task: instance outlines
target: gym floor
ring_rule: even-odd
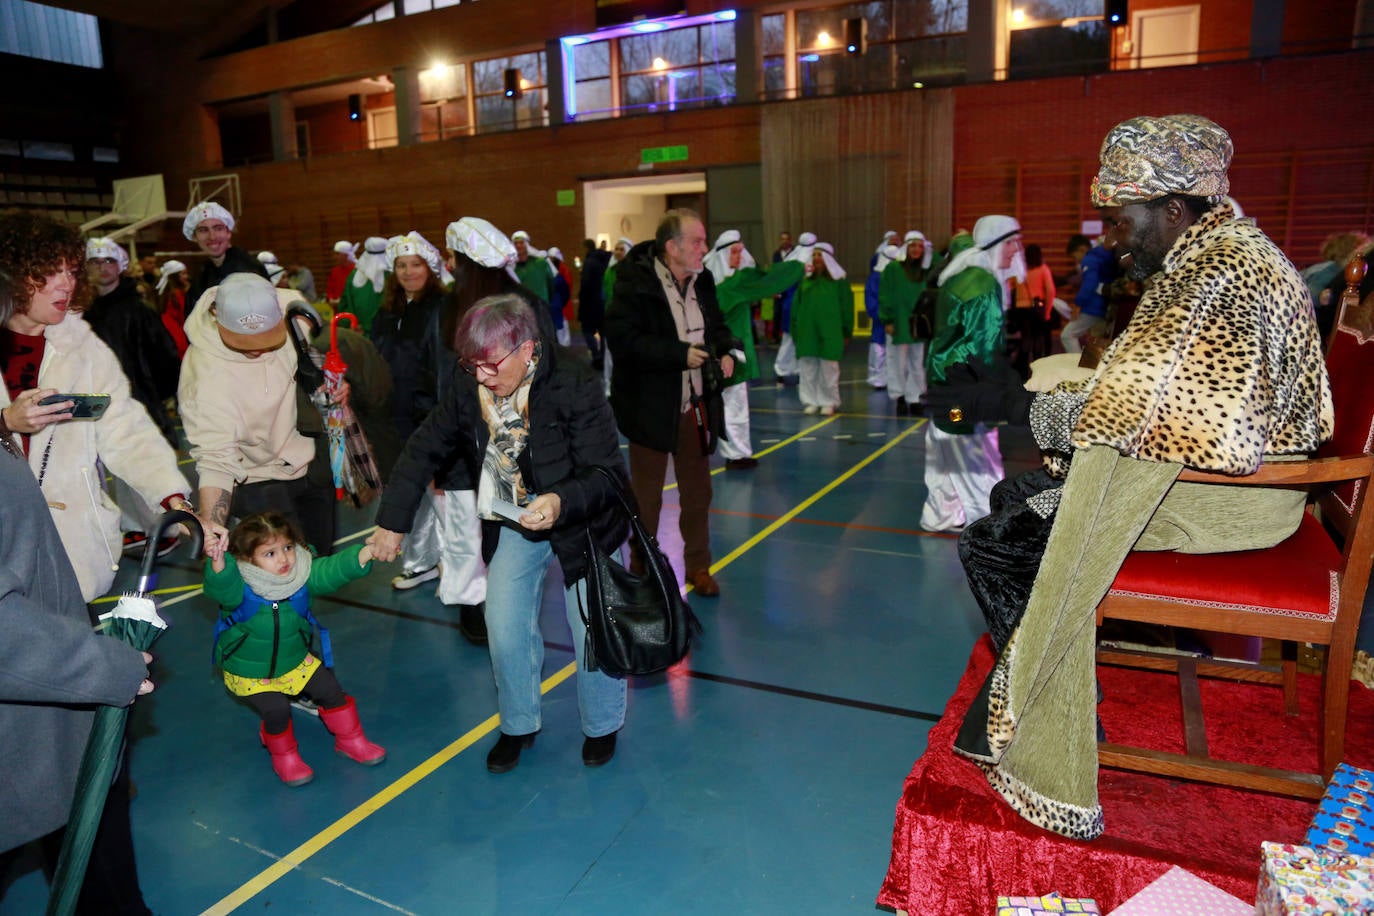
[[[794,387],[777,388],[769,372],[750,391],[756,470],[716,470],[711,526],[719,598],[688,597],[706,629],[687,661],[666,674],[631,682],[628,715],[613,762],[596,770],[582,766],[570,640],[556,567],[546,581],[542,623],[546,642],[543,731],[510,774],[489,775],[484,762],[499,726],[487,652],[460,637],[455,610],[440,604],[430,584],[402,593],[388,584],[399,567],[378,565],[369,577],[315,603],[316,614],[332,634],[337,674],[357,703],[368,736],[388,749],[384,764],[367,768],[337,756],[319,720],[294,712],[301,753],[317,774],[309,785],[287,789],[272,772],[252,711],[230,699],[209,660],[215,609],[199,592],[199,567],[179,551],[161,565],[159,605],[172,625],[155,647],[157,692],[138,701],[131,716],[134,833],[141,883],[149,906],[159,914],[253,912],[399,914],[722,914],[869,913],[887,865],[894,809],[907,774],[956,683],[983,622],[964,584],[953,537],[920,530],[925,419],[895,416],[891,400],[865,383],[866,338],[852,342],[842,368],[843,406],[834,417],[804,415]],[[48,888],[35,865],[0,892],[0,915],[39,913]],[[1026,430],[1001,431],[1008,475],[1031,466],[1036,454]],[[669,480],[661,530],[666,553],[680,565],[675,489]],[[341,542],[364,539],[372,526],[371,509],[341,509]],[[117,586],[132,587],[135,563],[126,559]]]

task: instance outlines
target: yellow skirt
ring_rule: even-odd
[[[225,685],[230,692],[237,696],[247,696],[264,692],[278,692],[293,696],[300,694],[314,672],[320,661],[308,652],[301,663],[293,670],[275,678],[249,678],[227,672],[223,673]]]

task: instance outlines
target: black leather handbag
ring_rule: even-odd
[[[588,526],[585,535],[587,570],[586,605],[579,608],[586,628],[584,660],[586,670],[597,670],[614,677],[652,674],[666,669],[682,660],[689,652],[692,639],[701,632],[701,625],[680,592],[674,571],[652,535],[647,532],[617,476],[604,467],[596,467],[610,482],[645,557],[645,573],[634,575],[600,547]]]

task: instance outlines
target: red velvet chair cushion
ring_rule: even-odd
[[[1171,552],[1131,552],[1110,589],[1110,594],[1145,595],[1219,607],[1286,615],[1312,615],[1333,619],[1336,613],[1338,573],[1343,556],[1317,520],[1307,512],[1297,532],[1284,542],[1270,549],[1214,554],[1186,554]]]

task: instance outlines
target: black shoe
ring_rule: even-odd
[[[484,603],[476,605],[460,605],[460,611],[459,630],[466,640],[475,645],[487,645],[488,641],[487,630],[484,615]]]
[[[533,745],[537,732],[519,736],[513,736],[502,732],[497,742],[487,755],[486,764],[488,771],[494,774],[499,774],[508,772],[517,767],[522,750]]]
[[[742,458],[726,460],[725,465],[726,469],[736,470],[751,469],[758,467],[758,459],[751,457],[744,457]]]
[[[895,409],[895,414],[898,416],[908,416],[910,409],[908,403],[904,397],[900,397],[896,400]]]
[[[582,750],[582,757],[584,765],[590,767],[599,767],[604,765],[612,759],[615,753],[617,733],[613,732],[605,736],[585,738]]]

